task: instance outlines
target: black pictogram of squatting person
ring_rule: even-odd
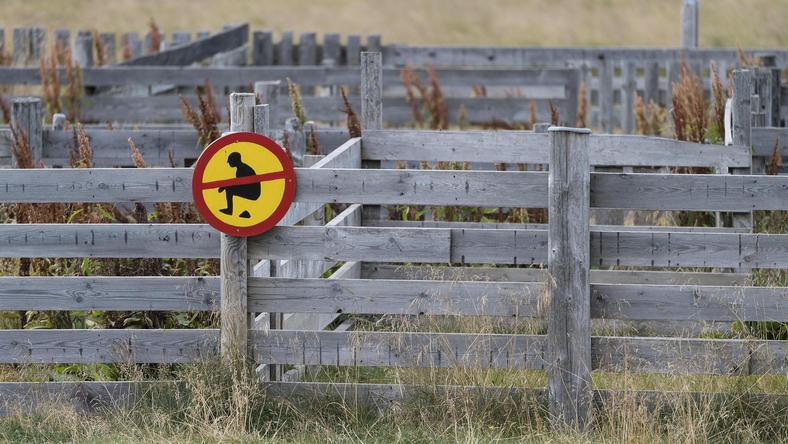
[[[261,183],[258,182],[250,184],[234,185],[218,188],[218,192],[226,192],[227,208],[219,210],[224,214],[233,215],[233,200],[235,196],[251,200],[257,200],[261,194]],[[227,162],[231,167],[236,168],[236,178],[251,176],[255,176],[256,173],[254,169],[242,161],[240,153],[236,152],[229,153]],[[248,211],[244,211],[238,216],[242,218],[250,218],[251,216]]]

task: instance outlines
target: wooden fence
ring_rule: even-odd
[[[567,47],[563,48],[382,45],[380,35],[369,35],[364,43],[360,35],[348,35],[344,44],[339,34],[327,33],[320,42],[315,32],[303,32],[295,43],[293,32],[285,31],[275,42],[271,31],[256,31],[250,34],[248,25],[230,26],[213,37],[204,32],[176,32],[163,39],[161,48],[151,48],[149,35],[144,40],[134,33],[125,34],[118,39],[112,32],[97,35],[106,49],[105,64],[112,64],[120,60],[118,47],[134,57],[120,64],[131,66],[184,66],[209,59],[215,67],[241,65],[290,67],[273,74],[275,70],[227,72],[221,76],[233,90],[259,80],[280,79],[289,76],[306,85],[315,77],[326,73],[316,68],[302,75],[295,67],[336,67],[341,69],[330,76],[357,78],[351,70],[359,65],[361,51],[381,51],[385,65],[393,71],[384,84],[388,87],[399,84],[396,72],[407,64],[423,67],[428,64],[444,68],[495,67],[512,71],[528,68],[574,68],[580,70],[580,79],[585,85],[589,105],[587,125],[605,132],[632,133],[635,127],[633,100],[635,94],[669,108],[671,104],[671,85],[678,79],[682,57],[702,80],[707,94],[711,93],[712,73],[709,65],[715,62],[721,75],[740,65],[736,49],[698,49],[698,4],[689,0],[683,5],[681,17],[681,48],[669,49]],[[177,121],[181,119],[176,98],[164,96],[148,100],[97,95],[87,100],[85,117],[91,120]],[[771,90],[768,95],[758,86],[762,107],[771,107],[767,126],[781,126],[788,104],[788,89],[779,87],[779,72],[788,66],[788,52],[777,49],[747,49],[745,54],[760,56],[766,68],[762,77],[756,76],[756,84]],[[450,121],[457,122],[461,101],[471,121],[486,122],[492,119],[522,120],[528,104],[516,99],[480,98],[468,101],[449,98]],[[13,33],[13,59],[17,65],[34,64],[45,51],[46,31],[41,28],[16,28]],[[72,49],[79,64],[88,70],[95,65],[92,32],[79,31],[71,43],[69,31],[56,30],[53,40]],[[337,119],[338,100],[315,96],[307,106],[317,120]],[[387,104],[387,121],[397,125],[411,121],[410,109],[400,96]],[[172,71],[127,71],[152,93]],[[0,84],[11,84],[36,78],[35,70],[10,72],[0,70]],[[496,86],[487,82],[506,76],[500,72],[491,77],[468,79],[458,85],[469,89],[472,85]],[[217,74],[204,71],[185,84],[201,83]],[[274,121],[287,113],[285,104],[277,105],[267,99],[273,106]],[[561,110],[565,122],[573,124],[574,108],[567,106]],[[116,70],[112,75],[86,71],[87,85],[94,76],[123,76]],[[539,121],[545,121],[546,106],[541,103]],[[5,44],[4,33],[0,29],[0,50]],[[443,72],[440,81],[453,81]],[[537,99],[554,97],[535,94]],[[162,91],[171,90],[172,85],[165,85]],[[769,85],[764,78],[774,78]],[[104,86],[117,84],[110,80]]]
[[[571,317],[577,344],[554,343],[559,332],[551,326],[547,336],[459,333],[290,330],[248,330],[249,353],[260,364],[516,368],[545,369],[551,372],[551,384],[563,382],[552,372],[569,368],[554,362],[558,347],[576,347],[567,364],[584,371],[576,388],[550,389],[563,411],[571,406],[554,395],[557,389],[589,395],[589,370],[740,375],[788,372],[788,349],[784,341],[674,338],[592,337],[588,331],[590,318],[635,320],[786,321],[788,297],[784,289],[695,285],[604,283],[605,274],[591,273],[591,266],[633,266],[682,269],[688,267],[785,268],[788,264],[788,239],[783,235],[699,231],[674,227],[667,231],[637,230],[626,227],[591,228],[588,216],[591,207],[738,211],[785,209],[788,204],[788,177],[589,173],[589,161],[608,139],[557,129],[540,141],[550,152],[551,173],[505,171],[368,170],[360,168],[364,157],[375,160],[375,152],[389,152],[378,138],[351,139],[316,166],[297,169],[298,190],[293,213],[304,214],[328,201],[352,205],[326,226],[280,226],[263,235],[248,239],[248,259],[277,261],[279,273],[269,278],[260,265],[248,271],[245,303],[249,312],[295,312],[335,317],[337,313],[541,317]],[[2,310],[216,310],[223,298],[221,278],[58,277],[54,278],[2,278]],[[213,330],[4,330],[0,332],[0,360],[5,363],[195,362],[215,354],[220,333]],[[31,225],[0,225],[2,257],[222,257],[220,235],[203,225]],[[138,170],[0,170],[0,202],[190,202],[190,169],[159,168]],[[551,206],[549,228],[470,228],[448,222],[434,228],[365,226],[372,218],[361,218],[362,206],[384,204],[538,207]],[[369,270],[361,264],[458,264],[545,265],[556,284],[545,301],[544,271],[533,273],[526,283],[516,277],[529,271],[504,268],[497,273],[512,273],[507,281],[408,280],[408,265],[389,267],[386,279],[379,279],[382,268]],[[321,272],[336,262],[345,263],[329,280],[303,276],[305,267],[293,267],[297,261],[319,262]],[[558,293],[571,284],[582,291],[574,304],[562,304]],[[562,176],[555,157],[572,154],[573,178]],[[450,151],[455,158],[479,158],[473,143]],[[464,273],[495,273],[495,269],[462,268]],[[581,207],[557,207],[559,196]],[[583,259],[563,262],[555,251]],[[581,267],[563,278],[566,266]],[[222,313],[222,329],[229,322],[228,313]],[[421,137],[432,140],[437,134],[426,132]],[[288,276],[288,266],[301,270]]]
[[[591,208],[723,211],[788,210],[788,178],[779,176],[612,173],[591,172],[591,165],[618,164],[738,167],[750,163],[747,149],[631,136],[589,135],[587,130],[553,128],[548,134],[525,132],[440,132],[380,130],[383,109],[374,55],[362,78],[364,136],[347,141],[309,168],[298,168],[296,202],[282,223],[267,234],[229,241],[205,225],[151,224],[0,224],[1,257],[222,257],[222,277],[0,277],[0,310],[136,310],[221,311],[220,330],[0,330],[0,363],[188,363],[210,359],[220,351],[246,354],[258,364],[273,394],[337,391],[373,396],[391,389],[376,385],[338,386],[289,382],[304,365],[512,368],[548,371],[548,400],[554,417],[584,423],[592,402],[604,400],[606,392],[591,392],[590,371],[740,375],[785,374],[788,370],[788,344],[769,340],[591,336],[590,319],[733,322],[738,321],[787,321],[788,293],[782,288],[732,286],[742,275],[719,273],[685,273],[686,268],[778,269],[788,267],[788,236],[719,229],[590,226]],[[58,169],[0,170],[0,203],[83,202],[191,202],[190,168],[100,169],[85,170]],[[484,316],[548,319],[547,335],[324,330],[341,314]],[[397,205],[549,208],[549,225],[443,222],[390,224],[377,206]],[[4,410],[46,394],[72,395],[86,410],[103,401],[129,396],[132,384],[123,382],[100,385],[0,383]],[[469,161],[483,163],[548,163],[551,171],[383,170],[375,167],[386,160]],[[233,122],[262,122],[257,126],[231,125],[230,129],[269,132],[263,118],[268,105],[255,105],[251,94],[231,100]],[[329,202],[349,205],[326,225],[311,217]],[[607,271],[602,268],[643,267],[646,271]],[[293,372],[281,374],[281,364],[297,366]],[[341,264],[327,280],[319,277]]]
[[[131,87],[162,87],[160,93],[152,96],[124,93],[89,95],[82,100],[80,110],[81,120],[88,122],[184,122],[178,92],[196,106],[193,88],[208,82],[214,86],[216,103],[223,105],[224,89],[236,90],[245,86],[251,93],[251,87],[259,82],[258,91],[271,106],[272,122],[278,128],[283,127],[285,119],[292,115],[290,101],[287,97],[277,100],[277,94],[268,93],[278,88],[269,82],[285,84],[285,79],[290,78],[305,90],[314,91],[314,87],[337,91],[340,86],[349,87],[351,105],[358,111],[361,99],[351,91],[359,86],[359,68],[297,67],[191,67],[115,67],[111,68],[86,68],[83,72],[83,82],[86,87],[112,88],[126,92]],[[562,121],[575,123],[578,102],[579,71],[569,69],[518,69],[449,68],[435,70],[444,92],[448,122],[455,125],[463,118],[469,124],[528,122],[530,118],[529,106],[531,101],[535,102],[538,121],[550,120],[549,101],[556,106]],[[385,98],[387,110],[386,125],[403,126],[415,122],[412,105],[407,100],[400,78],[401,69],[384,70],[384,85],[390,89]],[[319,96],[304,93],[303,102],[308,118],[314,121],[336,123],[344,121],[343,102],[339,94]],[[41,84],[40,71],[35,68],[0,68],[0,85]],[[471,90],[474,85],[510,90],[509,96],[474,97]],[[415,70],[423,83],[428,84],[429,80],[424,70]]]

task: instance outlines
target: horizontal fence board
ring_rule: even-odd
[[[90,96],[84,100],[80,113],[81,120],[91,122],[109,122],[168,123],[185,122],[178,95],[159,95],[144,97],[103,96]],[[549,111],[548,100],[552,100],[562,116],[568,112],[568,102],[564,99],[531,99],[520,97],[445,97],[448,121],[454,123],[459,122],[460,106],[464,108],[466,121],[472,123],[487,123],[497,120],[509,122],[525,122],[530,118],[527,110],[530,102],[535,101],[537,108],[537,120],[542,121],[549,119]],[[320,122],[340,122],[345,120],[346,116],[341,110],[343,106],[342,97],[334,96],[323,97],[303,96],[302,101],[307,116],[312,120]],[[384,97],[385,123],[399,125],[415,122],[411,108],[405,97]],[[291,113],[290,103],[282,102],[274,105],[272,111],[278,118],[272,123],[280,127]],[[361,99],[355,96],[349,98],[352,108],[360,109]],[[189,102],[196,105],[196,98],[191,95],[185,95]],[[221,104],[222,99],[217,96],[216,101]]]
[[[378,160],[408,160],[513,163],[549,163],[549,135],[527,131],[433,131],[411,130],[373,130],[364,132],[362,154],[364,158]],[[736,147],[693,143],[669,139],[643,136],[611,135],[593,135],[589,140],[589,157],[592,165],[709,167],[714,166],[749,166],[751,162],[750,150],[744,147]]]
[[[604,47],[545,47],[523,46],[480,46],[414,45],[394,44],[384,46],[384,60],[387,65],[403,66],[408,63],[419,67],[428,64],[436,66],[515,66],[564,65],[568,62],[578,63],[582,62],[591,63],[601,60],[616,62],[627,61],[642,62],[658,60],[662,63],[684,60],[706,66],[712,61],[719,63],[725,62],[730,66],[736,66],[738,63],[737,48],[640,48]],[[765,52],[777,54],[777,65],[785,64],[788,57],[787,51],[776,49],[745,49],[746,53]]]
[[[248,310],[256,312],[281,311],[284,307],[293,312],[377,314],[443,314],[535,317],[540,315],[543,285],[537,283],[461,282],[402,280],[322,279],[250,278],[248,286]]]
[[[456,222],[434,221],[388,220],[368,220],[364,225],[387,227],[422,228],[451,228],[501,230],[548,230],[548,224],[495,222]],[[637,225],[591,225],[590,230],[594,232],[624,231],[631,232],[697,232],[720,233],[751,233],[750,228],[724,227],[700,227]]]
[[[175,389],[180,381],[61,381],[59,382],[0,382],[0,417],[6,416],[35,414],[39,408],[52,411],[53,406],[68,406],[74,409],[78,414],[94,415],[118,409],[131,408],[139,402],[142,396],[152,390],[161,390],[167,388]]]
[[[0,363],[28,364],[37,363],[174,363],[199,362],[216,356],[218,343],[218,330],[202,329],[104,329],[82,330],[0,330]]]
[[[136,168],[134,169],[8,169],[0,170],[0,202],[183,202],[192,202],[191,178],[192,168]]]
[[[218,310],[219,290],[219,277],[0,277],[0,310],[84,310],[207,311]]]
[[[349,228],[298,227],[280,227],[248,241],[251,256],[281,259],[292,258],[318,260],[324,259],[378,262],[429,262],[520,264],[542,264],[546,262],[547,250],[547,232],[543,230],[494,230],[476,229],[355,227]],[[613,230],[592,232],[590,244],[592,265],[605,266],[636,266],[678,268],[685,267],[783,268],[788,264],[788,235],[690,232],[655,232]],[[449,260],[445,255],[445,246],[451,243]],[[407,239],[410,250],[399,243]]]
[[[591,175],[591,207],[605,208],[728,211],[779,210],[788,208],[788,176],[729,175],[637,174],[597,173]]]
[[[544,336],[440,333],[362,332],[335,332],[273,331],[267,333],[249,331],[251,347],[258,362],[288,364],[317,365],[429,367],[443,368],[454,367],[506,368],[511,367],[543,369],[545,365],[544,354],[546,344]]]
[[[249,240],[249,255],[254,258],[386,262],[532,264],[542,264],[546,261],[547,235],[546,230],[353,227],[281,226]],[[219,240],[216,231],[206,225],[190,224],[0,224],[0,257],[110,257],[212,258],[218,256]],[[788,235],[691,232],[659,232],[613,230],[591,232],[591,264],[600,266],[691,267],[784,268],[788,265]]]
[[[768,234],[704,233],[656,233],[620,232],[592,232],[591,244],[592,265],[607,266],[627,265],[632,266],[682,268],[683,267],[727,267],[744,269],[759,268],[784,268],[788,263],[788,235]]]
[[[762,340],[657,338],[619,337],[592,337],[592,367],[597,370],[621,372],[628,371],[651,373],[689,374],[693,373],[727,375],[783,374],[788,372],[788,343],[784,341],[766,341]]]
[[[358,366],[513,368],[532,369],[545,369],[546,336],[461,333],[352,332],[268,331],[270,332],[250,331],[251,348],[258,362],[283,364]],[[595,370],[653,373],[686,373],[730,375],[781,374],[788,370],[788,345],[785,341],[645,338],[633,337],[592,337],[592,365]]]
[[[775,145],[777,148],[777,152],[784,157],[788,156],[788,128],[778,127],[773,127],[761,128],[753,127],[751,130],[751,141],[753,146],[752,151],[754,156],[769,157],[774,153]]]
[[[227,67],[152,66],[109,66],[97,68],[83,68],[82,73],[84,86],[117,86],[148,85],[201,86],[207,81],[213,85],[247,85],[252,82],[284,80],[289,78],[300,86],[359,85],[361,76],[359,67],[280,66]],[[449,67],[434,69],[442,87],[470,87],[476,84],[490,86],[568,86],[573,79],[573,69],[502,69]],[[0,85],[25,85],[41,83],[40,70],[36,68],[2,67],[0,71]],[[384,68],[383,77],[384,86],[402,86],[401,69]],[[414,73],[427,82],[426,70],[414,68]],[[59,78],[65,83],[64,70],[60,69]]]
[[[415,402],[428,406],[433,402],[440,404],[446,400],[456,398],[463,401],[474,399],[498,403],[513,402],[523,406],[535,401],[546,407],[548,402],[547,389],[542,388],[483,385],[468,386],[429,384],[395,384],[316,382],[267,382],[265,391],[272,396],[286,398],[290,401],[312,402],[318,400],[330,399],[353,405],[363,405],[384,409],[391,408],[392,404]],[[714,402],[728,403],[741,401],[745,405],[765,411],[782,412],[788,407],[788,395],[777,393],[736,393],[718,392],[635,390],[620,390],[598,389],[592,391],[596,408],[606,412],[624,405],[633,405],[645,408],[650,412],[658,412],[665,408],[680,406],[685,409],[690,401],[702,409]]]
[[[178,166],[184,166],[183,161],[187,159],[195,160],[203,150],[198,144],[198,133],[190,127],[153,127],[143,124],[141,129],[115,129],[97,128],[84,125],[84,129],[93,151],[93,162],[96,167],[133,166],[128,140],[131,138],[143,156],[147,166],[170,167],[169,156],[171,150]],[[70,131],[43,129],[43,159],[46,166],[69,166],[69,152],[75,148],[74,133]],[[315,130],[319,145],[322,150],[331,151],[349,139],[347,129],[325,129]],[[11,133],[6,127],[0,130],[0,163],[5,159],[10,162]],[[282,140],[282,130],[273,130],[273,139]]]
[[[249,33],[249,24],[242,24],[222,31],[213,35],[202,38],[192,42],[181,44],[169,49],[152,54],[134,58],[120,63],[120,65],[188,65],[219,53],[228,51],[241,46],[248,41]]]
[[[539,282],[544,282],[548,275],[546,269],[534,268],[480,267],[456,267],[421,265],[403,265],[364,263],[362,266],[361,277],[365,279],[405,279],[428,280],[471,281]],[[595,270],[591,269],[591,284],[632,284],[733,286],[744,285],[750,279],[750,275],[745,273],[721,273],[621,270]]]
[[[493,203],[500,206],[542,207],[546,206],[547,172],[447,171],[296,168],[297,185],[296,202],[327,203],[458,205],[484,206]],[[12,169],[0,170],[0,202],[91,202],[192,202],[192,168],[146,168],[142,169],[34,169],[26,170]]]
[[[593,284],[592,288],[591,305],[591,314],[593,318],[666,321],[679,320],[714,321],[769,321],[784,322],[788,321],[788,288],[663,285],[605,285]]]
[[[248,240],[248,253],[250,257],[278,259],[336,260],[355,261],[404,261],[427,262],[450,262],[450,232],[445,230],[413,230],[393,228],[353,227],[319,227],[305,226],[287,227],[281,226]]]
[[[298,168],[296,202],[377,204],[454,205],[506,207],[545,207],[547,194],[547,172],[491,171],[381,170],[352,169]],[[788,208],[788,177],[783,176],[592,173],[591,178],[591,206],[599,208],[728,211],[777,210]],[[50,202],[55,198],[61,202],[191,202],[191,168],[149,168],[144,169],[62,169],[0,170],[0,202]]]
[[[264,386],[267,394],[276,397],[285,398],[290,402],[312,402],[316,400],[336,400],[347,405],[363,405],[384,409],[388,409],[400,402],[424,402],[429,406],[431,400],[438,401],[455,398],[464,400],[470,397],[488,401],[521,403],[531,400],[547,405],[547,389],[539,388],[486,385],[468,386],[432,384],[421,385],[407,384],[293,382],[265,382]],[[0,382],[0,416],[35,413],[38,407],[51,408],[54,403],[71,407],[77,412],[83,414],[100,414],[118,408],[130,408],[152,395],[164,392],[178,393],[183,387],[183,380],[158,381],[75,381],[53,382]],[[650,412],[674,405],[686,406],[688,401],[703,406],[716,402],[740,402],[749,407],[765,411],[783,412],[788,406],[788,395],[777,393],[765,393],[689,392],[642,390],[593,390],[594,401],[598,409],[611,409],[625,402],[644,407]]]
[[[76,257],[131,258],[156,257],[161,258],[215,258],[219,256],[220,234],[208,225],[190,224],[0,224],[0,257]]]
[[[321,202],[377,204],[452,205],[487,206],[495,201],[495,206],[546,207],[547,187],[547,173],[541,172],[447,171],[423,170],[384,170],[352,169],[338,170],[321,168],[307,171],[302,169],[297,170],[297,182],[296,200],[303,202]]]

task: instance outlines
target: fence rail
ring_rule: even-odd
[[[1,257],[221,257],[221,277],[113,278],[9,278],[0,281],[0,309],[153,309],[213,311],[220,307],[220,330],[0,330],[0,363],[199,362],[220,353],[225,357],[249,355],[268,379],[282,380],[282,365],[295,365],[293,372],[310,365],[505,368],[547,371],[550,407],[564,413],[586,411],[592,401],[591,371],[735,375],[785,374],[788,369],[788,343],[774,340],[595,336],[590,331],[591,320],[747,322],[787,320],[788,294],[784,289],[745,286],[743,273],[685,273],[689,267],[751,269],[788,267],[788,235],[751,233],[736,229],[590,226],[590,208],[731,211],[786,210],[788,177],[777,176],[591,172],[591,165],[614,161],[640,164],[685,162],[718,168],[748,166],[747,149],[714,147],[648,138],[589,135],[587,130],[552,128],[547,136],[536,133],[398,133],[380,130],[382,95],[375,69],[376,56],[364,56],[362,116],[369,127],[361,138],[349,139],[309,168],[296,168],[298,192],[286,222],[259,236],[244,239],[221,236],[204,225],[154,224],[0,224]],[[191,170],[186,168],[0,170],[0,203],[101,202],[191,202]],[[547,335],[458,332],[323,330],[341,314],[458,315],[548,319]],[[424,222],[395,224],[381,215],[386,204],[472,207],[549,208],[549,224],[483,224]],[[549,164],[549,171],[380,170],[374,162],[419,159],[422,149],[450,161],[504,162]],[[253,95],[232,96],[233,130],[248,129],[237,122],[254,122]],[[351,205],[329,222],[314,219],[326,202]],[[463,265],[429,280],[432,265]],[[548,265],[547,270],[490,266],[495,265]],[[641,158],[636,154],[656,148],[668,154]],[[597,270],[628,266],[645,267],[648,271]]]

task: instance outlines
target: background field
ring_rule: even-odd
[[[256,29],[350,33],[381,33],[384,43],[439,44],[507,44],[549,46],[556,45],[675,46],[679,45],[679,19],[681,0],[408,0],[386,1],[356,0],[238,0],[77,0],[58,2],[47,0],[3,0],[0,27],[7,28],[36,25],[48,28],[97,29],[101,31],[145,31],[149,17],[154,17],[164,32],[208,30],[214,32],[224,24],[248,22]],[[788,0],[700,0],[700,45],[704,47],[783,47],[788,45]]]

